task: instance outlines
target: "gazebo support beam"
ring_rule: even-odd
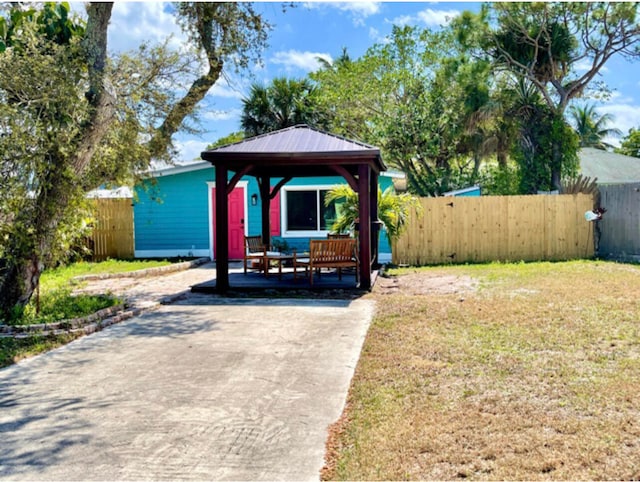
[[[371,242],[372,266],[378,267],[379,262],[378,257],[379,235],[380,224],[378,221],[378,204],[377,200],[378,188],[378,173],[372,170],[370,177],[370,205],[371,227]]]
[[[275,197],[283,186],[287,183],[293,178],[291,175],[280,180],[273,188],[270,193],[269,198],[271,200],[275,198]]]
[[[360,287],[367,290],[371,289],[371,204],[370,200],[371,174],[371,169],[369,165],[361,163],[358,167],[359,232],[359,248],[360,270]]]
[[[231,193],[237,184],[240,179],[245,175],[252,170],[253,166],[252,165],[248,165],[236,173],[228,183],[227,188],[227,195]]]
[[[227,184],[228,170],[226,165],[220,164],[216,166],[215,173],[216,188],[215,195],[215,231],[214,235],[216,266],[216,291],[223,293],[229,290],[229,269],[228,236],[228,205]]]
[[[355,178],[351,174],[348,170],[341,166],[337,165],[332,165],[331,168],[345,179],[349,185],[356,193],[359,192],[359,184]]]
[[[257,179],[259,188],[261,203],[261,232],[263,245],[271,246],[270,237],[270,176],[262,176]]]

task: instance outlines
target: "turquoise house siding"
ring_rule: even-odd
[[[477,185],[470,187],[456,190],[447,192],[442,195],[446,197],[448,196],[459,197],[481,197],[481,187]]]
[[[214,180],[214,170],[209,163],[200,163],[187,167],[170,168],[156,173],[154,180],[146,180],[135,188],[134,207],[134,221],[135,253],[136,257],[205,256],[211,256],[210,187]],[[259,198],[259,192],[256,180],[251,177],[245,177],[241,180],[246,183],[247,210],[245,217],[246,234],[251,235],[261,234],[261,210],[259,200],[256,206],[251,205],[251,198],[254,194]],[[328,178],[294,178],[284,187],[301,186],[330,186],[346,183],[342,177],[337,176]],[[299,251],[307,251],[310,237],[273,236],[273,240],[284,240],[290,248],[295,248]],[[382,262],[390,259],[391,250],[385,234],[380,232],[379,248]],[[379,184],[382,190],[392,185],[392,177],[379,176]],[[279,179],[273,179],[272,186],[277,183]],[[281,189],[280,196],[284,195]]]
[[[158,176],[153,180],[144,180],[143,185],[135,187],[134,208],[134,233],[136,257],[190,256],[209,256],[209,231],[208,182],[214,181],[214,168],[210,168],[169,175]]]

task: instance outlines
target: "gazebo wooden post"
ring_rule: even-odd
[[[215,199],[215,231],[214,235],[216,266],[216,290],[219,292],[226,292],[229,288],[229,264],[228,241],[228,205],[227,184],[228,170],[226,165],[218,164],[215,168],[215,180],[216,184]]]
[[[270,176],[261,176],[259,179],[259,185],[261,204],[261,227],[262,243],[268,246],[271,245],[270,238],[270,196]]]
[[[360,287],[367,290],[371,288],[371,204],[370,193],[371,181],[370,183],[371,167],[367,164],[360,164],[358,167],[358,188],[359,210],[359,248],[360,270]]]
[[[372,264],[377,268],[379,262],[378,257],[379,235],[380,224],[378,220],[378,201],[377,197],[378,191],[378,174],[375,170],[371,170],[370,181],[370,197],[371,229],[371,242]]]

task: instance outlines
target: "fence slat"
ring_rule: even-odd
[[[593,208],[593,197],[589,194],[570,195],[502,196],[432,198],[421,198],[422,216],[412,213],[407,231],[393,244],[393,262],[397,264],[421,265],[459,262],[558,260],[590,257],[594,255],[592,224],[584,220],[584,213]]]
[[[134,258],[134,250],[133,209],[131,199],[95,199],[95,224],[90,242],[93,253],[93,260],[98,261],[109,258],[126,259]]]

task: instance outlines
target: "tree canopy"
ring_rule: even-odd
[[[246,68],[261,53],[270,27],[254,10],[250,3],[178,3],[176,10],[179,22],[188,35],[189,43],[179,52],[171,51],[167,45],[143,45],[136,51],[109,57],[107,31],[112,9],[112,3],[87,3],[87,22],[71,15],[68,4],[47,3],[25,9],[20,3],[3,6],[0,19],[0,170],[6,180],[0,195],[0,318],[8,318],[27,303],[38,284],[41,271],[56,262],[73,240],[85,193],[101,185],[129,180],[154,158],[168,158],[172,152],[172,135],[179,130],[191,128],[187,120],[194,115],[198,103],[221,76],[225,68]],[[191,83],[183,93],[178,87],[186,81]]]
[[[575,143],[569,130],[560,124],[565,123],[564,114],[571,100],[588,95],[588,89],[594,87],[593,80],[612,56],[617,55],[634,59],[639,56],[640,26],[637,21],[637,4],[602,2],[564,2],[542,3],[496,3],[484,6],[479,15],[464,14],[454,24],[460,41],[481,56],[486,55],[493,60],[496,71],[514,76],[529,83],[537,90],[546,106],[545,122],[547,127],[537,132],[530,131],[529,139],[536,135],[536,141],[520,145],[520,159],[547,156],[550,178],[533,178],[532,188],[542,188],[544,183],[559,190],[562,176],[575,174]],[[577,69],[578,64],[589,64],[586,70]]]
[[[569,107],[570,116],[580,140],[580,147],[592,147],[603,150],[614,147],[604,139],[608,137],[620,137],[622,134],[619,129],[608,127],[613,120],[613,116],[609,114],[598,115],[594,105],[576,106],[574,105]]]
[[[626,136],[622,139],[621,146],[614,151],[624,155],[640,158],[640,129],[635,128],[631,128]]]
[[[255,83],[251,86],[249,96],[243,99],[243,110],[241,118],[241,125],[247,137],[261,134],[300,124],[305,124],[322,129],[326,129],[328,125],[328,118],[319,106],[316,100],[316,90],[314,84],[308,79],[289,79],[281,77],[272,80],[268,87]]]

